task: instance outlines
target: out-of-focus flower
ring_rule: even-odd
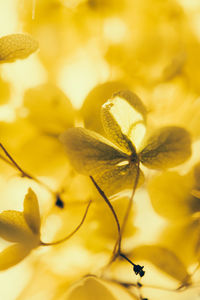
[[[136,295],[133,293],[130,295],[129,293],[125,292],[123,288],[116,284],[112,284],[111,282],[100,279],[93,276],[86,276],[88,277],[84,278],[77,283],[72,286],[62,299],[72,300],[89,300],[94,298],[98,300],[117,300],[121,299],[125,300],[138,299]]]
[[[165,172],[158,176],[153,178],[149,183],[148,189],[151,201],[154,208],[157,213],[165,218],[169,221],[169,224],[163,232],[160,240],[171,249],[186,262],[189,263],[199,260],[200,242],[199,236],[200,228],[200,217],[199,219],[200,211],[200,164],[197,164],[191,171],[185,175],[181,175],[177,172]]]
[[[40,216],[38,202],[36,194],[29,188],[28,192],[25,197],[24,202],[24,208],[23,212],[11,210],[2,212],[0,215],[0,236],[4,239],[15,244],[10,246],[3,250],[0,254],[0,270],[4,270],[9,268],[15,265],[24,259],[32,250],[40,245]]]
[[[70,101],[62,91],[56,86],[49,83],[47,83],[28,90],[27,90],[24,97],[24,105],[29,111],[28,118],[31,122],[37,128],[42,132],[51,135],[56,135],[62,132],[68,128],[73,127],[74,123],[75,116],[75,112]]]

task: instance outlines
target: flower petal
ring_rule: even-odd
[[[15,244],[8,247],[0,253],[0,271],[5,270],[17,264],[25,258],[30,252],[30,248],[29,248],[22,244]]]
[[[24,202],[24,213],[23,211],[24,217],[28,225],[33,232],[33,233],[38,234],[39,234],[40,230],[40,214],[39,209],[38,200],[36,195],[30,187],[25,197]]]
[[[94,177],[97,183],[104,191],[107,195],[111,195],[119,192],[120,191],[127,189],[132,189],[137,176],[137,168],[135,164],[131,163],[131,164],[127,162],[125,165],[125,163],[121,165],[112,166],[108,169],[101,173],[96,174]],[[139,186],[143,183],[144,177],[144,176],[141,170],[139,170],[139,175],[138,173],[139,179],[138,186]]]
[[[0,38],[0,62],[12,62],[16,60],[17,59],[23,59],[27,57],[38,49],[38,42],[33,39],[33,37],[27,34],[10,34],[12,35],[7,35]]]
[[[101,136],[91,131],[87,130],[83,128],[73,128],[68,130],[63,134],[61,134],[60,139],[64,146],[73,166],[74,166],[76,170],[87,175],[93,175],[103,171],[111,165],[112,166],[117,164],[129,158],[128,156],[116,148],[107,140]]]
[[[105,133],[104,132],[100,116],[101,107],[105,102],[106,101],[112,97],[113,93],[115,93],[121,90],[127,89],[128,88],[127,84],[124,83],[120,81],[111,81],[100,84],[94,87],[89,93],[85,99],[83,105],[81,109],[81,114],[83,118],[85,128],[92,130],[99,133],[103,135]]]
[[[25,243],[31,240],[33,236],[32,232],[25,221],[23,213],[18,211],[5,211],[0,214],[0,236],[6,240],[13,242],[18,242]]]
[[[189,280],[189,274],[188,274],[186,266],[184,264],[173,252],[166,248],[158,245],[143,245],[134,249],[131,255],[134,259],[145,260],[149,261],[152,263],[163,272],[166,273],[175,279],[181,282],[184,282],[186,278]]]
[[[191,153],[191,140],[189,132],[183,128],[174,126],[170,126],[168,127],[164,127],[155,131],[155,133],[147,140],[146,145],[140,153],[141,161],[143,164],[149,168],[156,169],[164,169],[174,167],[186,161],[190,157]]]
[[[103,283],[103,281],[94,277],[90,276],[88,277],[83,279],[75,285],[71,287],[66,298],[68,300],[93,300],[95,297],[95,300],[116,300],[116,299],[109,290]]]
[[[69,100],[63,92],[56,86],[52,84],[48,83],[30,89],[26,91],[24,98],[24,105],[29,111],[28,117],[32,124],[36,126],[40,130],[48,134],[57,135],[64,131],[68,128],[73,127],[74,123],[74,111],[72,105]]]
[[[165,172],[160,175],[153,178],[149,181],[148,187],[148,191],[150,196],[151,202],[156,212],[160,215],[171,220],[175,220],[190,216],[195,212],[200,210],[200,201],[195,197],[191,195],[192,186],[194,181],[192,176],[188,175],[182,176],[176,172]]]
[[[134,94],[129,91],[122,91],[117,93],[102,106],[101,114],[103,123],[104,129],[108,137],[126,153],[135,153],[135,146],[138,147],[143,139],[145,132],[145,116],[146,110],[143,104],[139,98]]]
[[[105,192],[110,194],[115,193],[125,188],[129,188],[133,186],[133,183],[136,176],[136,168],[133,162],[129,163],[128,158],[129,160],[129,156],[119,150],[107,140],[101,136],[91,131],[81,128],[72,128],[67,131],[61,135],[61,140],[66,148],[67,152],[72,164],[78,172],[82,173],[86,175],[90,175],[94,177],[94,178],[103,190],[105,189]]]

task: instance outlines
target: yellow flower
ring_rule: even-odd
[[[72,164],[78,172],[92,176],[100,187],[108,194],[112,194],[120,191],[124,189],[133,187],[133,182],[139,179],[139,185],[142,181],[143,174],[139,169],[139,161],[149,168],[156,169],[163,169],[173,167],[184,162],[191,155],[191,143],[189,133],[184,129],[180,127],[170,126],[157,129],[150,137],[146,137],[144,143],[143,140],[146,130],[145,121],[146,123],[146,109],[140,99],[134,94],[129,91],[122,91],[117,93],[102,106],[101,113],[103,126],[109,140],[94,132],[83,128],[72,128],[63,133],[60,138],[65,147],[67,153]]]
[[[3,250],[0,254],[0,270],[4,270],[9,268],[15,265],[25,258],[32,250],[40,245],[40,216],[38,202],[36,194],[29,188],[28,192],[25,197],[24,202],[24,208],[23,212],[11,210],[2,212],[0,215],[0,237],[10,242],[15,243]]]

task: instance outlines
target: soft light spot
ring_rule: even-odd
[[[105,19],[103,29],[105,38],[109,40],[112,43],[118,43],[122,42],[125,38],[127,34],[127,27],[123,20],[119,18],[115,17],[113,18],[109,18]]]
[[[1,66],[2,70],[3,78],[8,81],[12,82],[13,92],[10,101],[14,103],[16,105],[21,105],[22,95],[25,90],[33,87],[43,83],[47,80],[47,76],[46,72],[42,65],[34,54],[28,58],[24,60],[18,60],[14,63],[10,64],[5,64]]]
[[[17,1],[10,0],[2,1],[4,0],[0,1],[0,36],[1,36],[12,33],[16,31],[17,31],[18,25],[17,6]]]
[[[96,85],[108,79],[109,73],[108,67],[105,61],[97,54],[92,51],[95,49],[79,49],[75,56],[70,59],[69,61],[65,62],[63,67],[59,75],[58,82],[60,87],[68,96],[72,102],[75,108],[80,108],[84,99],[92,88]]]

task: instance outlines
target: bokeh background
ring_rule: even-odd
[[[25,193],[30,185],[38,196],[42,220],[42,240],[51,241],[62,237],[71,232],[82,216],[88,199],[92,198],[94,203],[82,228],[73,239],[59,246],[36,250],[20,264],[0,273],[0,298],[5,300],[24,299],[67,299],[65,295],[70,285],[84,275],[90,273],[96,273],[107,261],[117,236],[116,226],[102,199],[97,195],[87,177],[77,174],[72,168],[58,139],[59,134],[74,126],[83,126],[104,135],[100,117],[100,107],[115,92],[126,89],[133,91],[141,98],[148,111],[147,127],[150,134],[158,126],[169,125],[182,126],[190,132],[193,144],[193,153],[190,160],[174,170],[181,176],[188,176],[186,182],[189,187],[183,190],[183,199],[191,188],[189,175],[199,161],[200,115],[200,4],[198,0],[54,0],[0,0],[0,36],[15,33],[29,33],[39,42],[39,50],[26,59],[0,65],[0,141],[23,169],[35,176],[55,190],[61,193],[65,209],[58,208],[50,192],[35,182],[19,176],[18,172],[1,160],[0,188],[1,192],[0,210],[12,209],[21,210]],[[182,179],[171,178],[169,174],[157,181],[150,181],[156,176],[155,172],[145,170],[146,180],[144,185],[136,192],[134,205],[125,234],[125,249],[131,252],[134,247],[141,245],[161,244],[174,252],[185,264],[187,269],[192,272],[196,267],[198,260],[194,249],[198,245],[199,227],[199,204],[191,208],[190,201],[185,200],[184,205],[186,213],[179,213],[180,203],[174,206],[178,197],[166,197],[172,200],[167,208],[163,191],[168,195],[169,189],[176,190],[172,183],[182,184]],[[147,260],[143,259],[146,271],[144,283],[173,288],[177,287],[177,278],[157,269],[151,259]],[[162,291],[155,289],[144,289],[144,296],[151,300],[164,299],[200,299],[198,286],[181,293]],[[111,270],[115,279],[120,275],[123,280],[136,280],[129,266],[123,264]],[[129,191],[114,198],[114,206],[121,219],[128,199]],[[8,244],[1,239],[1,250]],[[197,271],[195,279],[198,283],[199,275]],[[191,223],[195,215],[195,224]]]

